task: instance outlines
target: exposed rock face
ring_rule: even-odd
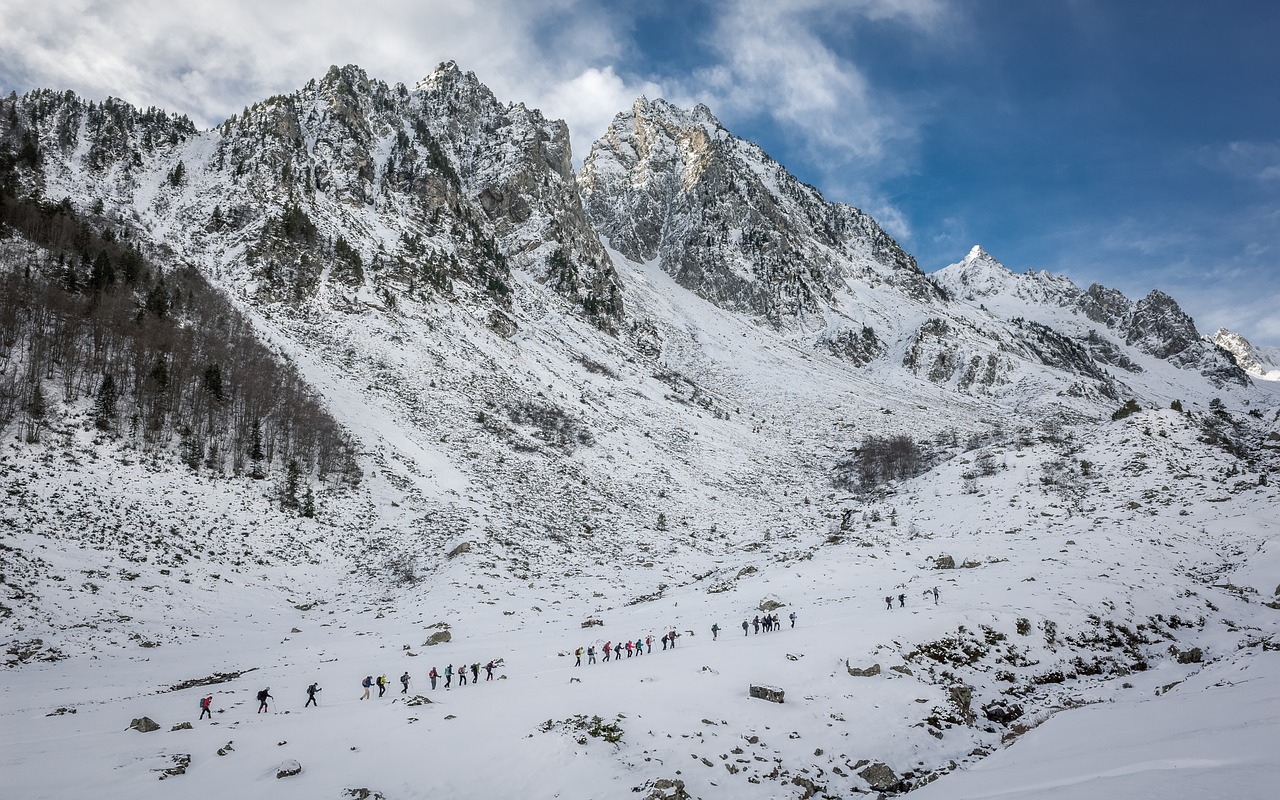
[[[160,729],[160,725],[149,718],[145,717],[133,719],[128,729],[136,730],[143,733],[152,732]]]
[[[1242,370],[1251,376],[1268,380],[1280,380],[1280,348],[1256,348],[1243,336],[1220,327],[1213,337],[1213,343],[1228,354]]]
[[[723,308],[755,314],[780,327],[832,307],[848,278],[857,277],[889,282],[909,295],[923,298],[937,295],[914,262],[869,216],[850,206],[826,202],[816,190],[799,182],[756,146],[732,136],[704,105],[684,111],[663,100],[641,98],[627,111],[618,115],[603,138],[595,143],[579,175],[589,217],[609,245],[636,262],[655,261],[680,284]]]
[[[950,555],[944,554],[937,557],[934,562],[934,569],[955,569],[956,567],[954,558]]]
[[[881,666],[878,662],[867,668],[854,668],[846,660],[846,668],[850,676],[857,677],[873,677],[879,675],[881,671]]]

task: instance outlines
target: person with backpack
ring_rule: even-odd
[[[633,654],[633,643],[628,639],[626,642],[625,646],[628,658],[631,658]]]
[[[373,680],[372,676],[368,676],[362,681],[361,686],[363,687],[364,691],[360,699],[362,700],[366,699],[370,699],[370,691],[373,684]]]
[[[604,646],[603,650],[604,654],[603,662],[607,662],[610,660],[612,647],[611,641],[607,641]]]
[[[761,622],[759,615],[756,615],[752,622],[754,633],[758,634],[760,632]]]
[[[576,660],[575,667],[580,667],[583,653],[583,647],[578,647],[575,652]]]
[[[667,650],[669,638],[668,634],[664,632],[661,638],[662,650]]]
[[[471,665],[472,681],[473,686],[479,683],[478,676],[479,676],[480,664],[477,662]]]
[[[717,623],[713,623],[711,630],[713,637],[713,641],[716,641],[718,639],[718,635],[720,628]]]
[[[199,705],[201,712],[199,719],[202,720],[207,714],[211,720],[212,718],[211,709],[212,695],[208,695],[199,701]]]
[[[465,664],[458,666],[457,673],[459,680],[459,686],[467,685],[467,666]]]
[[[671,649],[675,649],[676,644],[676,640],[678,635],[676,630],[672,630],[668,633]]]
[[[451,664],[447,664],[444,674],[445,678],[445,682],[444,687],[447,691],[451,686],[453,671],[453,667]]]
[[[748,620],[744,619],[741,626],[744,632],[744,636],[747,636],[749,634],[749,630],[750,624]]]
[[[257,693],[257,697],[259,704],[258,713],[263,713],[268,711],[268,699],[274,699],[269,692],[269,687],[261,690]]]
[[[314,682],[306,688],[308,699],[304,707],[305,708],[314,705],[319,706],[315,695],[322,689]]]
[[[893,597],[891,596],[886,596],[885,599],[887,606],[887,610],[892,610],[893,606],[892,607]]]
[[[407,694],[411,676],[406,670],[399,680],[402,684],[402,694]]]
[[[938,604],[940,592],[937,586],[933,587],[931,592],[936,605]]]
[[[434,665],[430,670],[428,675],[430,682],[432,690],[435,690],[437,686],[437,682],[439,675]]]
[[[588,665],[596,664],[596,653],[594,645],[590,645],[587,649],[588,661]]]
[[[901,593],[898,595],[898,599],[900,606],[898,607],[905,607],[905,593]]]
[[[493,672],[495,668],[494,660],[490,660],[485,666],[486,672],[486,682],[493,680]]]
[[[378,677],[376,682],[379,692],[378,697],[381,698],[385,693],[388,683],[389,683],[384,673]]]
[[[796,620],[798,615],[793,611],[789,613],[790,627],[794,630]]]
[[[652,652],[652,644],[653,638],[651,634],[645,637],[645,643],[647,648],[647,652],[650,653]]]

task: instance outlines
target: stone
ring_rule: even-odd
[[[193,729],[193,725],[189,722],[185,722],[174,725],[171,729],[171,732],[182,730],[189,730]]]
[[[133,719],[129,728],[143,733],[151,732],[161,729],[158,724],[149,718],[145,717]]]
[[[433,646],[438,644],[450,642],[451,640],[451,633],[447,630],[442,630],[432,634],[424,643],[424,646]]]
[[[876,663],[869,667],[864,669],[855,668],[851,666],[848,660],[846,660],[846,668],[850,676],[857,677],[873,677],[880,674],[881,670],[880,664]]]
[[[652,791],[644,797],[644,800],[693,800],[692,796],[686,791],[684,782],[677,779],[657,779],[652,785]]]
[[[290,759],[282,762],[278,767],[276,773],[276,778],[279,779],[299,775],[302,771],[302,766],[297,760]]]
[[[170,754],[170,758],[172,766],[165,768],[152,770],[160,773],[159,780],[163,780],[169,777],[185,774],[187,768],[190,764],[191,760],[190,754]]]
[[[462,554],[469,552],[471,548],[471,543],[469,542],[463,542],[451,550],[448,555],[448,558],[452,559]]]
[[[874,762],[862,769],[857,774],[867,781],[871,789],[878,791],[892,791],[898,786],[900,779],[890,767],[881,762]]]
[[[754,698],[762,699],[777,703],[783,703],[785,694],[784,690],[776,687],[752,684],[749,689],[750,696]]]
[[[944,554],[936,557],[934,564],[934,569],[955,569],[955,561],[953,557],[949,555]]]
[[[758,609],[763,612],[771,612],[779,608],[784,608],[786,604],[774,598],[766,598],[759,603]]]
[[[1176,657],[1179,664],[1202,663],[1203,657],[1202,651],[1199,647],[1195,647],[1189,650],[1177,652]]]
[[[423,695],[415,695],[415,696],[405,701],[407,706],[418,706],[426,704],[432,704],[433,702],[431,699]]]
[[[972,687],[961,685],[949,687],[948,692],[950,701],[959,710],[961,717],[966,725],[972,725],[976,717],[970,708],[973,695],[973,691]]]
[[[907,665],[894,665],[889,668],[892,671],[908,676],[914,676],[912,671]]]

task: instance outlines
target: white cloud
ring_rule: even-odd
[[[616,114],[629,107],[640,94],[656,97],[664,93],[660,85],[647,81],[629,84],[616,74],[612,66],[601,69],[592,67],[552,87],[545,97],[544,109],[566,120],[575,138],[575,158],[581,159],[590,143],[603,134]]]

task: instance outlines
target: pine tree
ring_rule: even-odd
[[[315,514],[315,505],[313,492],[310,482],[306,487],[302,503],[301,512],[302,516],[309,518],[314,518]]]
[[[255,417],[251,426],[249,448],[248,454],[251,464],[250,476],[256,480],[262,480],[265,476],[262,467],[262,463],[265,456],[263,449],[263,440],[260,419]]]
[[[110,430],[117,412],[118,394],[113,377],[109,373],[105,373],[96,396],[94,410],[95,425],[102,430]]]
[[[299,502],[297,494],[300,486],[301,470],[297,459],[293,458],[287,463],[285,479],[281,495],[281,507],[288,509],[295,509],[299,507]]]

